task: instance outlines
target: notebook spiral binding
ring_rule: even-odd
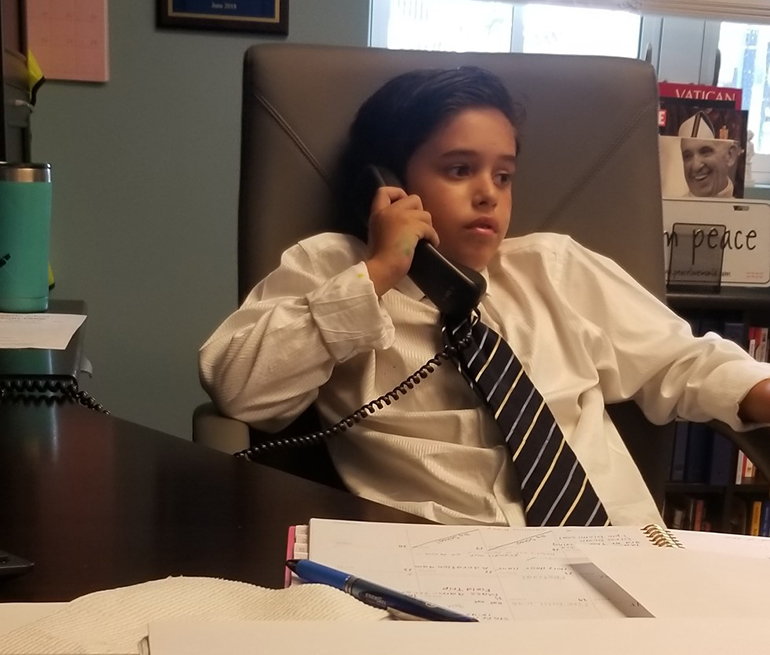
[[[650,524],[641,529],[650,541],[656,546],[672,548],[684,548],[678,539],[665,528],[655,524]]]

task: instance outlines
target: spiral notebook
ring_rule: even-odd
[[[605,618],[635,616],[652,616],[636,600],[595,567],[584,551],[647,549],[653,547],[682,548],[681,544],[671,532],[660,526],[587,528],[579,527],[556,528],[424,525],[311,519],[309,526],[296,526],[290,550],[295,558],[306,557],[358,576],[421,598],[468,613],[482,620]]]

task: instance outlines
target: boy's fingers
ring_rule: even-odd
[[[375,194],[372,202],[370,214],[374,214],[388,207],[392,204],[400,200],[408,197],[407,193],[402,189],[397,187],[380,187]]]
[[[438,248],[440,241],[438,234],[432,226],[428,225],[425,230],[422,238],[428,240],[434,247]]]

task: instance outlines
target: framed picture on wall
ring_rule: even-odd
[[[284,35],[288,34],[288,8],[289,0],[156,0],[158,13],[158,25],[164,27],[271,33]]]

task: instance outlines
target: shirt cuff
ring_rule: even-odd
[[[364,262],[360,262],[330,279],[307,296],[310,311],[322,338],[333,358],[338,362],[343,362],[362,352],[388,348],[393,344],[395,331],[390,316],[380,303],[368,274],[368,270]]]
[[[734,430],[741,432],[750,430],[765,424],[744,423],[738,416],[740,403],[756,384],[766,379],[770,379],[770,364],[759,362],[748,362],[744,361],[727,362],[721,365],[717,384],[704,384],[699,391],[698,402],[700,407],[709,408],[709,413],[730,426]]]

